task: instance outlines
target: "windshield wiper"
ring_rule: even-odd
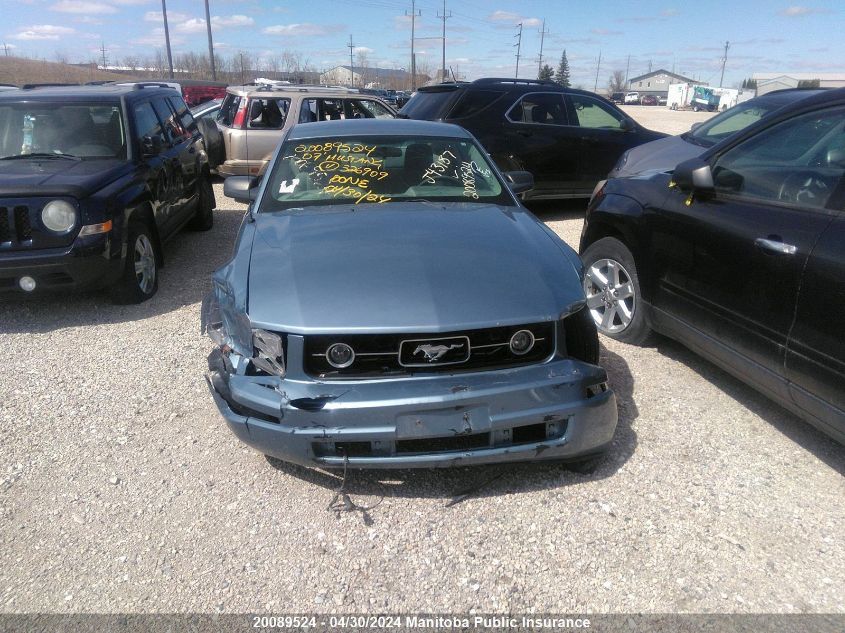
[[[52,158],[64,159],[78,161],[82,158],[71,154],[44,152],[34,152],[29,154],[24,154],[12,155],[0,157],[0,160],[40,159]]]

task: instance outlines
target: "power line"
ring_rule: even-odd
[[[545,28],[545,18],[543,21],[542,29],[540,32],[541,37],[539,57],[538,66],[538,79],[542,71],[543,53],[544,43],[544,39],[545,35],[549,33]]]
[[[597,87],[600,68],[602,53],[600,49],[597,65],[595,82],[594,87],[594,92],[598,91],[597,90]]]
[[[442,58],[441,81],[446,81],[446,66],[445,59],[446,37],[446,20],[452,17],[452,13],[446,14],[446,0],[443,0],[443,14],[440,16],[439,12],[437,17],[442,19]]]
[[[518,33],[513,37],[518,38],[517,43],[513,46],[517,47],[516,60],[515,78],[518,78],[519,65],[519,61],[521,56],[521,43],[523,27],[522,22],[515,26],[518,27]]]
[[[210,66],[212,74],[212,80],[216,81],[217,78],[216,73],[216,69],[214,55],[212,36],[212,31],[209,4],[209,0],[205,0],[205,8],[207,28],[208,43],[210,63]]]
[[[730,43],[727,41],[725,41],[724,55],[722,59],[722,63],[721,76],[719,85],[720,89],[723,85],[724,74],[727,60],[728,50],[730,47]]]
[[[351,83],[351,87],[354,87],[354,73],[353,56],[354,46],[351,33],[349,43],[347,46],[350,50],[350,69]]]
[[[421,16],[421,12],[415,8],[415,0],[411,0],[411,13],[410,11],[411,22],[411,88],[412,92],[416,90],[416,69],[415,46],[415,20],[417,16]],[[405,15],[409,15],[406,10]]]

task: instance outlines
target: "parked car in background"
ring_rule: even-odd
[[[217,168],[221,176],[263,174],[273,153],[286,132],[296,124],[345,119],[393,119],[397,112],[379,97],[363,94],[356,89],[295,85],[234,86],[229,88],[217,118],[222,135],[225,159]]]
[[[610,95],[609,99],[612,103],[617,104],[624,104],[625,92],[614,92]]]
[[[744,102],[715,116],[703,123],[695,124],[691,130],[680,135],[662,138],[627,150],[608,174],[608,178],[623,177],[652,170],[662,170],[669,171],[680,162],[698,156],[714,145],[785,106],[800,100],[821,93],[822,89],[787,89],[771,92]]]
[[[579,246],[587,269],[584,281],[587,305],[601,333],[629,343],[642,343],[652,330],[675,338],[839,440],[845,443],[845,346],[840,315],[845,314],[845,90],[839,89],[797,100],[694,158],[677,165],[672,173],[661,172],[610,180],[592,196]]]
[[[640,96],[638,92],[632,91],[634,92],[627,92],[624,97],[624,104],[629,105],[635,105],[640,103]]]
[[[661,133],[645,129],[609,101],[593,93],[564,87],[551,81],[490,78],[471,82],[448,83],[421,87],[399,114],[404,118],[446,121],[466,128],[484,145],[500,169],[507,171],[526,170],[534,175],[535,189],[525,196],[533,199],[589,196],[598,181],[606,175],[624,151],[634,146],[665,136]]]
[[[220,98],[212,100],[191,108],[191,113],[195,120],[204,119],[208,119],[215,121],[222,105],[224,99]]]
[[[199,230],[211,229],[215,203],[203,139],[183,99],[174,89],[145,85],[121,86],[107,85],[23,89],[0,94],[0,290],[39,291],[43,289],[67,289],[109,287],[116,303],[138,303],[151,297],[156,291],[163,259],[161,244],[185,226]]]
[[[657,96],[653,95],[643,95],[640,100],[640,104],[648,106],[654,106],[658,105],[658,100]]]
[[[203,80],[180,79],[177,81],[170,79],[146,79],[135,82],[115,82],[119,85],[133,85],[137,83],[143,84],[160,85],[166,85],[180,92],[184,100],[189,107],[194,107],[208,101],[225,97],[227,84],[223,82],[219,82]]]
[[[668,101],[667,95],[666,97],[662,95],[657,97],[658,101],[657,100],[657,105],[662,106],[666,106]]]
[[[308,466],[375,468],[441,467],[516,461],[584,459],[608,448],[618,420],[615,398],[598,363],[599,349],[592,318],[583,308],[582,265],[576,253],[522,206],[515,193],[531,188],[530,173],[500,174],[476,140],[459,126],[417,121],[348,121],[295,126],[287,133],[264,178],[230,178],[225,181],[226,195],[252,202],[230,262],[214,274],[213,293],[204,304],[204,327],[218,346],[209,358],[209,382],[217,407],[236,436],[262,453]],[[325,151],[336,157],[325,162]]]

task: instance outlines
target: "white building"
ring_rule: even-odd
[[[752,77],[756,82],[758,96],[775,90],[799,87],[802,82],[813,82],[818,81],[818,87],[825,88],[836,88],[845,87],[845,73],[817,73],[809,72],[792,73],[775,72],[771,73],[754,73]]]

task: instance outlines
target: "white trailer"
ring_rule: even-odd
[[[674,110],[683,109],[687,108],[692,100],[694,84],[684,83],[677,83],[675,84],[670,84],[668,88],[667,103],[667,107]]]

